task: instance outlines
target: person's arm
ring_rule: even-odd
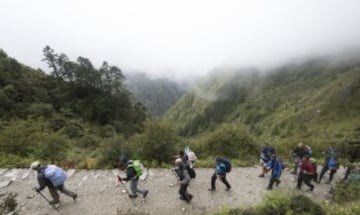
[[[126,173],[126,177],[122,178],[123,181],[128,181],[135,177],[136,177],[136,173],[134,168],[133,167],[129,167],[128,169],[127,167]]]
[[[39,173],[38,174],[38,178],[37,176],[39,187],[37,188],[35,188],[37,192],[39,192],[45,188],[47,184],[46,185],[46,181],[45,174],[41,172]]]

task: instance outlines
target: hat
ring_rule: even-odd
[[[30,168],[33,170],[37,170],[39,168],[40,164],[40,162],[39,161],[35,161],[31,163]]]
[[[119,158],[119,163],[122,165],[126,165],[129,160],[127,156],[123,155],[122,154]]]
[[[303,147],[304,145],[301,141],[298,145],[299,147]]]

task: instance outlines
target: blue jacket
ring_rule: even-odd
[[[222,162],[217,162],[216,165],[215,171],[217,175],[223,176],[226,175],[226,165]]]
[[[279,159],[273,159],[269,161],[266,166],[268,169],[272,169],[272,174],[271,172],[272,177],[274,177],[279,178],[281,175],[284,168],[283,162]]]

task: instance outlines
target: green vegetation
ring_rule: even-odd
[[[285,65],[267,73],[261,74],[253,70],[239,71],[221,67],[205,80],[198,84],[193,90],[186,94],[165,114],[164,118],[174,124],[179,135],[193,139],[194,145],[201,145],[199,137],[206,136],[212,136],[215,131],[224,124],[231,124],[242,128],[256,143],[271,142],[281,154],[286,155],[293,149],[298,142],[303,142],[311,146],[316,156],[327,147],[330,142],[334,142],[339,148],[342,143],[353,139],[360,140],[360,61],[352,60],[316,59],[302,63]]]
[[[326,203],[317,203],[310,199],[309,197],[295,193],[272,193],[267,196],[262,204],[249,208],[224,209],[220,212],[216,213],[216,215],[308,215],[312,214],[321,215],[355,215],[360,213],[360,209],[359,202],[355,201],[346,205],[332,204],[330,205]]]

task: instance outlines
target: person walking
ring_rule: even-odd
[[[231,189],[231,185],[229,183],[226,178],[226,175],[229,171],[230,173],[231,166],[230,162],[226,159],[218,157],[217,159],[216,157],[216,164],[215,171],[211,178],[211,189],[210,187],[209,191],[215,191],[216,189],[215,183],[218,178],[224,183],[226,187],[226,191],[228,191]]]
[[[193,197],[193,195],[189,194],[187,191],[187,189],[189,185],[191,180],[188,170],[188,168],[186,168],[182,159],[180,158],[176,158],[175,161],[175,172],[177,175],[179,179],[179,185],[180,185],[179,189],[180,199],[190,203]]]
[[[308,190],[313,191],[314,189],[314,185],[310,183],[312,179],[314,174],[314,168],[310,161],[309,160],[309,155],[304,155],[304,157],[301,162],[299,166],[300,167],[300,171],[298,177],[297,185],[297,189],[301,190],[302,183],[304,182],[310,189]]]
[[[130,198],[136,198],[138,197],[137,193],[143,194],[142,195],[145,199],[149,192],[148,190],[142,190],[138,188],[138,185],[139,179],[142,174],[142,165],[139,160],[130,160],[125,156],[120,156],[119,161],[120,170],[125,171],[126,168],[126,177],[119,177],[121,184],[123,180],[124,181],[130,181],[130,188],[131,192],[129,195]]]
[[[39,161],[35,161],[31,163],[30,168],[35,171],[37,172],[37,178],[39,186],[39,187],[34,188],[36,192],[40,192],[46,187],[48,187],[48,189],[52,198],[53,198],[49,203],[53,205],[61,203],[60,202],[60,197],[57,191],[59,190],[61,192],[68,196],[73,198],[74,202],[77,198],[77,193],[76,193],[65,188],[65,182],[67,178],[67,176],[63,169],[55,165],[42,165]]]
[[[321,183],[321,181],[323,177],[328,170],[330,170],[329,179],[325,184],[330,184],[333,178],[333,177],[337,170],[338,165],[337,162],[337,152],[335,148],[331,145],[323,154],[325,155],[325,160],[321,171],[319,176],[318,183]]]
[[[272,170],[270,179],[269,184],[267,187],[267,190],[272,190],[273,186],[273,185],[275,182],[277,187],[280,183],[281,182],[280,177],[282,173],[282,171],[285,167],[281,159],[276,157],[276,154],[272,154],[271,159],[267,164],[266,167],[268,171],[271,170]]]
[[[311,150],[310,147],[306,146],[302,143],[300,142],[297,147],[293,150],[293,153],[295,157],[294,162],[294,170],[290,173],[296,175],[298,171],[298,168],[299,164],[302,160],[304,156],[305,155],[309,155],[311,154]]]

